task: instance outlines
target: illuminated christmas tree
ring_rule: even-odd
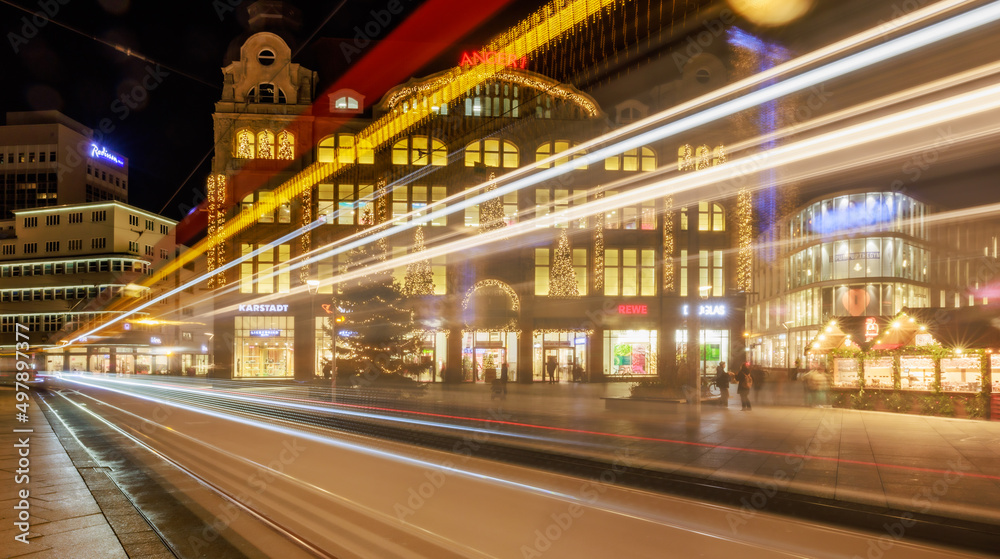
[[[479,232],[482,233],[495,230],[500,229],[506,226],[505,215],[502,201],[499,196],[488,200],[480,205],[480,219]],[[496,190],[495,177],[495,173],[490,173],[490,183],[484,191],[488,193]]]
[[[429,259],[421,259],[407,265],[404,281],[403,293],[408,297],[417,296],[430,295],[434,293],[433,275]],[[423,226],[415,227],[413,248],[412,252],[415,253],[425,252]]]
[[[578,297],[579,293],[576,275],[573,266],[571,249],[566,229],[561,229],[560,236],[550,270],[549,297]]]
[[[336,295],[334,303],[341,320],[337,325],[337,339],[336,344],[338,376],[361,375],[369,381],[387,373],[405,372],[410,369],[405,362],[405,356],[415,350],[417,340],[413,331],[413,317],[399,284],[393,281],[390,270],[362,274],[339,284],[340,293]],[[371,245],[362,245],[348,252],[348,263],[340,272],[348,274],[363,270],[379,262],[378,248],[373,249]],[[367,207],[362,216],[362,223],[368,225],[372,223],[371,211]]]

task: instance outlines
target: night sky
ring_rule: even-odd
[[[228,45],[245,30],[246,6],[252,1],[224,0],[189,2],[141,2],[125,0],[0,0],[0,25],[5,39],[0,51],[3,85],[0,89],[0,112],[55,109],[96,130],[105,118],[109,134],[98,133],[98,139],[110,149],[129,157],[130,204],[177,219],[192,202],[208,171],[212,149],[212,114],[220,93],[223,61]],[[318,56],[316,39],[354,36],[353,26],[370,20],[369,10],[384,8],[388,0],[293,3],[302,10],[304,23],[298,35],[304,40],[315,32],[314,39],[302,45],[302,55],[294,60],[316,71],[308,62]],[[446,45],[447,52],[416,75],[429,73],[454,65],[455,50],[485,42],[497,31],[531,11],[539,2],[516,2],[483,28],[470,30],[460,45]],[[145,77],[156,86],[132,109],[122,102],[121,95],[130,93]],[[56,10],[50,23],[34,26],[31,14],[13,6],[20,6],[34,12],[46,7]],[[385,27],[390,29],[420,5],[423,0],[402,0],[403,12]],[[120,52],[102,41],[134,50],[154,63]],[[321,88],[337,76],[321,76]]]

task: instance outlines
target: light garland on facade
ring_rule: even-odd
[[[574,328],[536,328],[532,330],[532,334],[558,334],[572,332],[582,333],[590,336],[594,334],[594,329]]]
[[[430,295],[434,293],[433,274],[429,260],[425,259],[421,259],[407,264],[404,279],[403,294],[408,297]],[[426,248],[424,242],[424,226],[414,227],[414,234],[413,253],[425,252]]]
[[[675,245],[673,219],[674,221],[673,197],[668,197],[664,199],[663,230],[663,291],[666,293],[672,293],[676,291],[674,283],[675,267],[673,256]]]
[[[748,189],[744,187],[738,192],[736,213],[738,236],[737,274],[737,288],[742,291],[748,292],[752,289],[753,234],[753,214],[752,197]]]
[[[226,192],[226,177],[222,174],[208,176],[206,184],[208,213],[208,238],[212,241],[207,252],[206,261],[207,270],[212,271],[225,265],[226,239],[221,236],[222,226],[225,220],[224,212]],[[212,289],[226,286],[225,273],[219,273],[210,277],[207,281],[207,288]]]
[[[602,294],[604,289],[604,262],[605,248],[604,241],[605,213],[602,211],[595,216],[594,243],[594,284],[598,294]],[[596,193],[595,198],[600,199],[604,199],[604,192],[600,191]]]
[[[580,296],[572,260],[572,253],[566,229],[562,227],[549,273],[549,297],[562,298],[575,298]]]
[[[690,144],[685,144],[679,148],[678,169],[679,172],[694,170],[693,150]]]
[[[488,287],[494,287],[498,288],[510,297],[512,301],[512,312],[519,312],[520,308],[520,304],[519,299],[515,291],[506,283],[502,281],[494,279],[485,279],[477,282],[469,289],[462,303],[463,311],[467,310],[472,297],[476,290]]]
[[[376,191],[376,201],[375,199],[376,212],[374,224],[379,225],[386,223],[388,221],[387,208],[387,199],[388,195],[387,188],[387,182],[384,177],[380,177],[377,182]],[[380,261],[385,261],[388,256],[389,248],[387,239],[383,237],[376,241],[376,259]]]
[[[531,56],[544,51],[550,43],[567,33],[578,31],[604,12],[617,4],[616,0],[552,0],[533,15],[523,20],[519,24],[490,43],[486,50],[504,52],[516,58]],[[256,202],[250,211],[240,213],[220,227],[219,236],[227,238],[257,224],[254,216],[270,212],[306,189],[310,189],[348,165],[336,159],[332,162],[316,162],[296,174],[273,191],[274,195],[269,200]],[[390,145],[391,141],[402,134],[407,133],[429,116],[415,111],[399,114],[395,110],[377,120],[356,135],[358,144],[369,146],[374,150]],[[443,86],[433,95],[439,95],[442,103],[450,103],[464,95],[477,84],[484,83],[505,69],[494,65],[478,65],[460,73],[453,82]],[[153,284],[206,251],[211,240],[190,249],[159,271],[147,281]]]
[[[257,157],[260,159],[275,159],[274,148],[274,139],[273,134],[269,131],[265,130],[258,133],[258,142]]]
[[[250,159],[254,158],[254,136],[249,130],[242,130],[237,133],[237,140],[236,157],[239,158]]]
[[[311,231],[307,229],[312,220],[312,189],[307,189],[302,192],[301,199],[301,211],[302,213],[301,226],[305,231],[300,238],[300,243],[303,254],[308,254],[311,249]],[[308,266],[303,266],[299,268],[299,275],[300,281],[304,284],[308,282],[310,275]]]

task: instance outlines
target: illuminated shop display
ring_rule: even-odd
[[[611,330],[604,333],[605,374],[610,378],[618,376],[640,376],[656,374],[657,352],[657,330]]]
[[[290,316],[261,316],[239,316],[235,318],[235,330],[234,355],[235,361],[234,378],[271,377],[294,377],[293,366],[294,334],[294,319]],[[288,305],[244,305],[248,307],[259,307],[263,306],[274,307]]]

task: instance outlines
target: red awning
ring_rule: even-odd
[[[903,346],[905,344],[899,343],[883,343],[877,344],[872,345],[870,349],[881,350],[890,350],[898,348]]]

